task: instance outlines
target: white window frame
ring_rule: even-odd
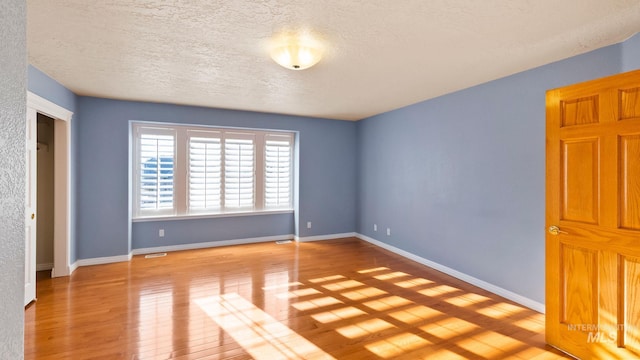
[[[133,220],[140,221],[159,219],[177,219],[184,218],[230,216],[293,211],[294,168],[294,148],[295,136],[294,132],[198,126],[136,122],[132,122],[133,145],[132,150],[132,187],[133,191],[132,202],[132,212]],[[160,211],[152,211],[140,208],[140,173],[141,169],[140,156],[140,138],[142,134],[174,135],[174,183],[173,208]],[[190,153],[190,137],[204,137],[219,138],[221,147],[221,203],[219,209],[189,209],[190,165],[189,159]],[[253,139],[254,152],[253,205],[248,207],[232,208],[225,206],[225,139]],[[276,206],[265,206],[266,156],[266,139],[287,139],[290,144],[290,156],[289,203]]]

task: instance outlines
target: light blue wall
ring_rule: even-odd
[[[76,107],[76,95],[65,87],[34,66],[30,65],[28,67],[28,85],[29,91],[38,95],[68,110],[73,111]]]
[[[622,44],[623,50],[623,58],[622,63],[624,72],[629,71],[640,69],[640,33],[639,33],[629,39]]]
[[[147,248],[180,244],[186,244],[237,239],[244,239],[292,234],[294,233],[294,219],[293,214],[279,214],[277,215],[264,215],[228,217],[205,219],[198,219],[152,222],[138,222],[133,224],[132,243],[132,249]],[[165,229],[165,237],[159,239],[158,234],[159,229]]]
[[[358,232],[375,239],[521,295],[544,304],[545,176],[545,90],[621,72],[621,44],[582,55],[370,118],[358,123]],[[391,236],[386,235],[386,227],[391,227]],[[378,224],[378,232],[373,231],[373,223]]]
[[[77,222],[76,203],[77,199],[75,190],[79,170],[76,165],[77,161],[78,127],[77,125],[78,121],[76,113],[76,95],[65,87],[32,65],[28,65],[28,90],[33,93],[54,103],[74,113],[71,122],[70,157],[70,171],[71,175],[70,182],[70,201],[71,205],[70,214],[70,246],[69,250],[70,256],[70,262],[73,263],[77,260],[77,254],[76,249],[77,245],[76,236]]]
[[[303,224],[312,220],[312,230],[300,225],[300,237],[355,232],[356,147],[355,142],[356,124],[352,122],[184,106],[78,97],[79,137],[78,159],[81,172],[78,183],[78,259],[84,259],[128,254],[131,248],[150,247],[290,234],[294,232],[293,214],[150,222],[137,222],[129,227],[129,136],[130,120],[298,131],[300,144],[299,221]],[[158,238],[159,228],[165,229],[166,238]]]

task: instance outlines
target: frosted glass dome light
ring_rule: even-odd
[[[286,35],[280,35],[274,39],[270,54],[273,60],[280,65],[288,69],[295,70],[303,70],[311,67],[318,63],[322,57],[323,50],[319,43],[311,38],[307,35],[298,36]]]

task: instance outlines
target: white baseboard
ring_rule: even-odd
[[[343,233],[324,235],[314,236],[304,237],[300,237],[296,236],[294,239],[298,242],[309,242],[316,241],[331,240],[335,239],[353,237],[357,237],[357,233],[353,232],[349,232],[351,233]]]
[[[51,273],[52,278],[59,277],[64,277],[69,276],[76,270],[78,266],[78,262],[77,261],[72,264],[61,270],[59,268],[57,271],[55,266],[53,266]]]
[[[37,264],[36,267],[36,271],[52,270],[54,264],[52,263],[43,263],[41,264]]]
[[[110,263],[130,261],[131,259],[131,254],[126,255],[122,255],[106,257],[95,258],[83,259],[78,260],[74,265],[77,267],[80,266],[87,266],[105,264]]]
[[[532,309],[541,313],[545,313],[545,305],[533,300],[492,284],[463,273],[432,261],[387,244],[364,235],[358,233],[355,236],[367,242],[407,258],[461,280],[488,291],[508,299],[526,307]]]
[[[284,240],[290,240],[294,238],[294,235],[288,234],[289,235],[284,235],[261,237],[239,239],[196,243],[155,247],[134,249],[132,252],[133,255],[147,254],[161,252],[166,252],[195,249],[216,247],[247,244],[265,242],[272,242]]]

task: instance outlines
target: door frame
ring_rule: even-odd
[[[71,121],[73,112],[33,93],[28,90],[27,95],[27,107],[33,109],[38,113],[48,116],[54,119],[54,218],[54,267],[51,274],[52,277],[68,276],[72,273],[73,269],[70,263],[70,238],[71,228],[70,224],[71,214],[71,193],[70,188],[71,170],[70,165]]]

